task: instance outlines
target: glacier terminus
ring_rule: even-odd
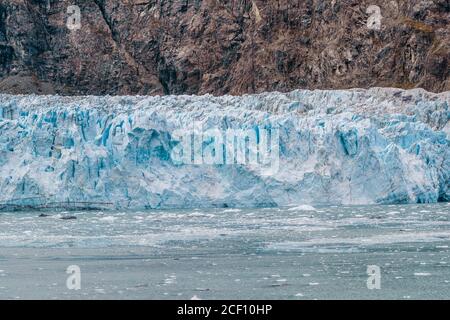
[[[73,97],[0,94],[0,210],[58,207],[64,208],[149,209],[211,207],[254,207],[295,205],[392,204],[445,202],[450,200],[450,124],[450,92],[435,94],[420,89],[406,90],[386,88],[343,90],[298,90],[287,93],[278,92],[239,96],[93,96]],[[239,142],[239,134],[227,136],[230,132],[244,132],[244,137]]]

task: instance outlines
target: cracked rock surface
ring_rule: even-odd
[[[97,95],[224,94],[236,95],[269,91],[288,91],[301,88],[316,89],[338,89],[381,86],[408,89],[419,87],[435,92],[450,90],[449,72],[450,50],[450,4],[448,0],[415,0],[409,1],[391,0],[270,0],[120,0],[2,0],[0,4],[0,92],[13,94],[32,93],[75,95],[93,94]],[[78,5],[81,13],[81,29],[69,30],[65,24],[70,15],[66,9],[71,5]],[[373,11],[367,11],[372,4],[380,8],[379,30],[368,27],[367,22],[375,17]]]

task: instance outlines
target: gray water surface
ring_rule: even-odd
[[[46,212],[49,217],[39,217],[40,212],[5,212],[0,214],[0,299],[190,299],[194,297],[204,299],[450,299],[450,203],[428,205],[412,205],[275,208],[259,209],[215,209],[127,212]],[[80,266],[81,274],[81,290],[69,290],[66,285],[68,275],[65,270],[72,265]],[[380,289],[369,290],[367,286],[367,268],[370,264],[380,267]],[[77,219],[64,221],[60,218],[74,215]]]

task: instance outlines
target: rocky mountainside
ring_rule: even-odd
[[[136,94],[145,95],[168,94],[240,94],[267,91],[287,91],[300,88],[338,89],[376,86],[408,88],[420,87],[435,92],[450,90],[449,70],[450,52],[450,0],[171,0],[0,0],[0,93],[52,93],[73,95]],[[80,14],[79,25],[76,14],[71,5],[78,6]]]

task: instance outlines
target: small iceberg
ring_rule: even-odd
[[[316,207],[315,209],[313,206],[309,205],[298,205],[300,206],[293,207],[288,209],[288,211],[316,211]]]

